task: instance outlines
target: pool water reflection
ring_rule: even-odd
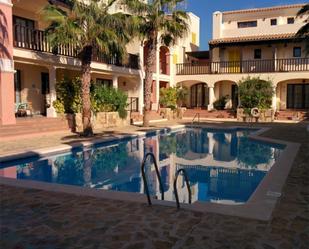
[[[283,148],[277,145],[264,143],[250,139],[246,136],[252,131],[246,130],[229,130],[195,129],[186,129],[172,133],[163,134],[141,138],[136,138],[107,146],[97,147],[84,151],[76,151],[43,159],[18,162],[12,166],[0,169],[0,176],[21,179],[27,179],[59,184],[66,184],[119,191],[143,193],[144,190],[140,168],[144,155],[149,152],[155,153],[159,166],[165,193],[165,199],[174,201],[174,195],[172,187],[174,176],[177,169],[184,168],[188,174],[192,191],[192,201],[219,202],[233,204],[240,204],[247,201],[279,156]],[[160,196],[159,187],[153,167],[146,167],[146,174],[149,181],[149,188],[152,195]],[[188,199],[185,183],[179,179],[178,183],[179,195],[181,201],[185,203]]]

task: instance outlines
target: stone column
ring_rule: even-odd
[[[47,107],[46,113],[47,117],[54,118],[52,117],[57,117],[57,114],[55,109],[53,106],[53,102],[57,99],[56,90],[55,85],[56,87],[56,67],[54,66],[50,66],[49,69],[49,88],[50,92],[48,96],[48,102],[50,105],[48,109]]]
[[[114,89],[118,89],[118,75],[113,75],[112,82],[113,80],[113,87]]]
[[[0,33],[0,38],[1,42],[0,49],[0,125],[7,125],[16,123],[15,114],[15,101],[14,78],[14,74],[13,49],[13,36],[12,13],[12,6],[11,0],[0,0],[0,10],[1,8],[0,22],[4,25]]]
[[[274,95],[272,97],[272,108],[275,112],[277,109],[277,98],[276,93],[277,95],[276,91],[276,87],[274,87]]]
[[[208,110],[213,110],[214,108],[213,104],[215,100],[215,98],[214,87],[209,87],[209,101]]]
[[[138,95],[139,97],[138,101],[138,105],[139,113],[142,114],[143,114],[144,100],[144,78],[142,77],[141,76],[139,80]]]

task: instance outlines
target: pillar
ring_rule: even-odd
[[[0,39],[2,42],[0,45],[0,125],[7,125],[16,123],[15,114],[15,101],[14,78],[14,74],[13,49],[13,36],[12,13],[12,6],[11,0],[1,0],[0,3],[1,14],[0,17],[0,22],[2,23],[3,27],[0,33]]]
[[[276,87],[274,87],[274,93],[272,97],[272,108],[275,112],[277,109],[277,100],[276,91]]]
[[[138,105],[139,113],[142,114],[143,114],[144,100],[144,78],[140,77],[140,80],[138,90],[138,97],[139,95]]]
[[[49,69],[49,90],[50,90],[48,98],[49,107],[47,108],[46,113],[47,117],[54,118],[52,117],[57,117],[57,114],[55,109],[53,106],[53,102],[57,99],[56,92],[56,67],[54,66],[50,66]]]
[[[118,89],[118,77],[119,79],[118,75],[113,75],[112,81],[113,83],[113,87],[114,89]]]
[[[214,106],[213,108],[213,102],[214,104],[215,98],[214,87],[209,87],[209,101],[208,110],[213,110]]]

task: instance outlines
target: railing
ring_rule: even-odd
[[[14,47],[32,50],[41,52],[52,53],[58,55],[73,57],[78,57],[77,48],[71,45],[53,47],[51,46],[44,31],[40,30],[32,29],[19,25],[14,25]],[[122,63],[116,55],[110,58],[107,57],[96,49],[94,49],[93,56],[93,61],[122,67],[126,67],[134,69],[139,69],[139,59],[138,55],[129,54],[127,62]]]
[[[141,170],[144,187],[147,196],[148,204],[151,205],[152,205],[150,194],[149,190],[148,185],[147,179],[145,171],[146,162],[148,157],[151,157],[153,161],[155,168],[156,173],[159,183],[161,195],[161,200],[164,200],[164,188],[162,182],[161,177],[157,163],[156,159],[153,153],[147,153],[144,158],[142,163]]]
[[[192,120],[192,124],[194,124],[196,118],[197,118],[197,122],[200,123],[200,113],[196,113]]]
[[[188,203],[191,204],[191,200],[192,196],[191,190],[187,173],[186,173],[185,169],[181,168],[182,169],[178,169],[175,175],[175,177],[174,181],[173,186],[176,202],[177,209],[181,208],[180,207],[179,196],[178,197],[177,182],[178,176],[182,173],[187,187],[188,195]]]
[[[233,61],[207,62],[209,63],[202,62],[202,64],[196,63],[185,63],[176,65],[176,75],[186,75],[209,74],[223,74],[246,73],[256,73],[279,72],[284,72],[309,71],[309,58],[289,58],[287,59],[280,59],[258,60]]]
[[[127,111],[134,112],[138,112],[139,110],[139,98],[135,97],[130,97],[129,96],[128,101]]]

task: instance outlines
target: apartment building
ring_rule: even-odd
[[[15,103],[26,103],[30,104],[34,115],[43,115],[49,117],[56,117],[56,112],[51,103],[57,98],[55,87],[57,82],[64,78],[72,78],[80,75],[80,62],[76,57],[76,52],[73,47],[59,47],[56,51],[51,48],[43,31],[48,26],[42,19],[40,12],[43,7],[51,1],[45,0],[30,1],[8,0],[0,0],[1,37],[0,70],[0,125],[14,124],[16,120],[14,111]],[[91,65],[92,71],[92,80],[107,85],[123,90],[129,97],[130,110],[142,113],[143,105],[143,94],[144,60],[147,51],[137,39],[126,46],[130,57],[128,63],[123,64],[116,58],[108,59],[98,53],[94,57]],[[187,36],[170,49],[159,45],[157,49],[155,73],[153,77],[152,100],[152,109],[157,110],[159,106],[159,87],[167,87],[174,84],[175,68],[175,63],[183,63],[183,53],[197,50],[199,45],[199,18],[192,13],[189,13],[190,21],[190,30]],[[111,12],[126,11],[122,5],[117,4],[111,8]],[[53,0],[52,3],[65,6],[66,0]]]
[[[296,32],[301,28],[308,16],[295,17],[303,4],[289,5],[255,9],[250,9],[222,12],[218,11],[213,14],[213,37],[209,44],[209,63],[186,63],[177,65],[175,81],[179,84],[190,88],[190,95],[187,102],[187,108],[204,108],[212,111],[214,101],[223,96],[230,96],[225,109],[230,109],[237,106],[238,102],[237,93],[237,85],[240,80],[248,76],[253,77],[257,76],[265,80],[270,79],[273,83],[276,93],[273,97],[272,109],[277,110],[290,110],[309,109],[309,60],[304,50],[304,39],[295,38]]]

